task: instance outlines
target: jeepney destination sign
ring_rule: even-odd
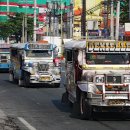
[[[100,41],[102,42],[98,41],[99,42],[95,41],[97,42],[92,41],[94,42],[87,42],[87,51],[90,52],[117,52],[115,51],[119,52],[123,52],[126,51],[126,52],[130,51],[130,42],[122,42],[124,41],[120,42],[106,42]]]
[[[34,49],[52,49],[50,44],[28,44],[27,48],[31,50]]]

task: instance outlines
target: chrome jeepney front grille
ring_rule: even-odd
[[[106,79],[106,83],[111,84],[121,84],[122,82],[122,77],[120,76],[108,76],[107,74]]]
[[[38,70],[41,71],[48,71],[49,69],[49,64],[38,64]]]

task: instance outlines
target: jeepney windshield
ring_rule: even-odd
[[[118,53],[117,54],[115,53],[106,54],[102,53],[88,53],[87,55],[86,53],[87,64],[129,64],[130,62],[130,58],[129,60],[130,54]]]
[[[29,57],[51,57],[52,55],[52,51],[48,50],[30,50],[26,51],[26,56]]]

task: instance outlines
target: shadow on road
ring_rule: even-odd
[[[71,107],[68,106],[70,105],[62,103],[61,100],[52,100],[52,102],[56,107],[56,108],[62,112],[70,113],[71,111]]]
[[[54,86],[55,85],[51,85],[46,83],[44,84],[32,84],[28,87],[21,86],[19,87],[28,88],[38,89],[43,88],[59,88]],[[19,88],[18,81],[17,80],[13,82],[12,82],[8,80],[2,80],[13,85],[17,85]]]
[[[101,120],[106,121],[126,121],[130,120],[130,113],[126,112],[104,112],[102,113],[94,113],[94,119],[99,121],[103,121]]]
[[[119,112],[96,112],[95,114],[94,112],[91,120],[94,121],[102,122],[103,121],[130,121],[130,113],[126,112],[121,112],[123,113]],[[78,115],[74,115],[73,113],[69,116],[72,118],[80,119],[80,116]]]
[[[2,71],[0,68],[0,74],[9,73],[9,70],[3,69]]]

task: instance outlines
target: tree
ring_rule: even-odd
[[[4,22],[6,23],[1,22],[0,25],[0,38],[1,36],[4,40],[13,33],[13,29],[11,29],[11,27],[15,26],[11,24],[13,23]]]
[[[129,0],[120,0],[120,23],[124,23],[129,21]],[[114,2],[114,14],[116,17],[116,13],[117,1],[116,0]]]
[[[120,22],[123,23],[130,21],[129,20],[129,0],[121,0],[120,14]]]
[[[15,35],[16,42],[20,41],[22,36],[22,27],[23,29],[22,24],[22,22],[25,15],[24,13],[16,13],[16,15],[14,16],[9,16],[9,20],[8,21],[4,23],[0,23],[0,37],[4,38],[5,40],[8,36],[9,37],[13,35]],[[33,18],[27,16],[27,31],[28,37],[31,37],[33,33]]]

